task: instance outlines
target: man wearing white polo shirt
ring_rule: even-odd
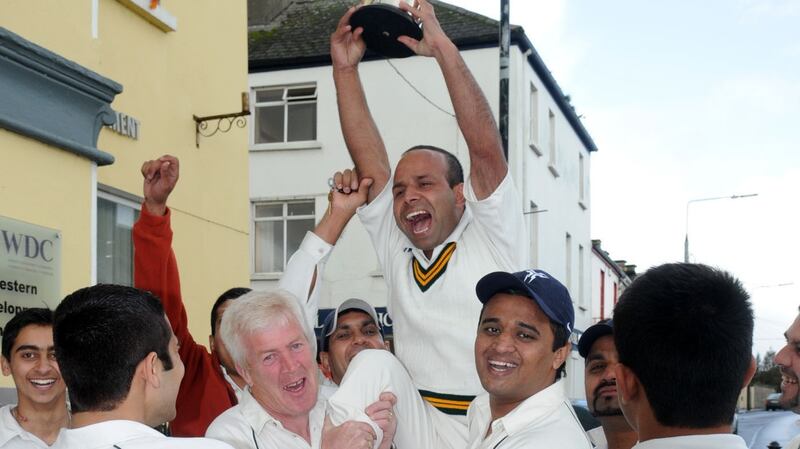
[[[755,371],[755,361],[751,354],[754,318],[748,295],[738,280],[726,272],[700,264],[680,263],[657,266],[638,276],[621,296],[614,310],[614,338],[619,358],[616,368],[616,383],[620,405],[627,420],[638,433],[639,441],[633,449],[746,449],[747,445],[742,438],[731,433],[731,427],[740,391],[749,384]]]
[[[560,282],[544,271],[533,269],[516,273],[496,272],[484,276],[476,285],[477,297],[483,305],[478,326],[474,350],[477,370],[486,393],[477,397],[471,404],[468,412],[470,440],[469,449],[518,449],[541,448],[591,449],[592,445],[566,396],[561,378],[571,347],[569,339],[574,323],[574,312],[569,292]]]
[[[73,414],[70,428],[62,430],[53,447],[59,449],[165,449],[169,448],[216,449],[232,449],[228,444],[203,438],[169,438],[151,428],[174,418],[176,397],[185,368],[179,357],[177,339],[170,328],[160,301],[150,293],[129,287],[102,284],[78,290],[67,296],[55,311],[53,334],[56,355],[69,395]]]
[[[485,274],[499,269],[518,270],[527,264],[528,248],[521,203],[509,173],[497,127],[488,103],[453,42],[442,31],[430,1],[420,0],[415,8],[400,1],[400,7],[422,23],[424,38],[421,42],[403,36],[398,39],[419,55],[435,57],[448,88],[458,124],[466,142],[470,160],[469,179],[465,182],[460,162],[452,153],[430,145],[415,146],[406,151],[392,172],[385,146],[368,108],[357,68],[366,48],[359,29],[352,29],[348,23],[354,8],[345,14],[331,38],[331,52],[341,125],[346,144],[359,176],[373,179],[366,206],[359,210],[359,217],[370,235],[389,288],[388,309],[394,323],[395,353],[407,368],[422,395],[443,412],[463,418],[470,401],[482,391],[472,355],[474,328],[480,312],[479,304],[473,300],[475,282]],[[357,186],[355,176],[346,173],[335,177],[335,188],[348,190]]]

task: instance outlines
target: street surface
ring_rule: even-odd
[[[739,413],[739,434],[745,441],[750,449],[766,449],[770,442],[777,441],[783,448],[795,436],[800,434],[800,416],[789,411],[770,411],[756,410],[754,411]]]

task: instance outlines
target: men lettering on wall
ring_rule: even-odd
[[[609,320],[603,320],[586,329],[578,343],[579,354],[585,359],[585,392],[589,409],[593,416],[597,417],[602,425],[587,432],[597,449],[630,449],[637,441],[637,436],[626,420],[619,405],[616,381],[616,365],[618,361],[618,356],[613,338],[613,322]]]
[[[477,296],[483,305],[474,348],[477,371],[486,393],[477,397],[471,404],[468,412],[471,449],[551,447],[589,449],[593,446],[582,428],[565,394],[564,383],[560,381],[571,346],[569,338],[574,322],[574,312],[569,292],[560,282],[542,270],[528,270],[514,273],[496,272],[484,276],[476,286]]]
[[[614,338],[619,357],[616,369],[616,382],[621,407],[628,421],[637,432],[640,440],[635,449],[661,449],[698,448],[743,449],[747,447],[743,439],[731,433],[731,425],[741,389],[749,383],[755,371],[755,362],[751,354],[754,318],[748,295],[738,280],[726,272],[699,264],[665,264],[651,269],[636,278],[621,296],[614,310]]]
[[[66,404],[66,387],[60,373],[58,364],[55,359],[52,328],[53,314],[52,310],[41,308],[30,308],[17,313],[7,324],[3,331],[2,348],[2,371],[5,376],[12,376],[15,384],[18,402],[0,409],[0,447],[11,449],[46,448],[54,442],[61,428],[66,427],[69,423],[69,414]]]
[[[348,24],[353,8],[344,15],[331,39],[331,52],[340,118],[344,138],[359,175],[375,180],[369,190],[368,205],[359,210],[359,216],[370,235],[389,288],[388,309],[394,323],[395,351],[424,396],[453,416],[464,414],[470,400],[482,390],[474,366],[472,333],[480,311],[480,305],[471,300],[474,285],[481,276],[496,269],[519,269],[527,263],[527,248],[521,204],[509,174],[497,128],[489,105],[454,44],[443,32],[429,0],[419,0],[414,8],[400,1],[400,7],[422,23],[424,38],[420,42],[404,36],[398,39],[418,55],[434,57],[444,76],[460,129],[466,141],[471,162],[469,178],[465,184],[460,163],[452,153],[430,145],[415,146],[405,152],[393,173],[385,146],[369,111],[357,68],[365,50],[361,29],[352,29]],[[349,189],[357,182],[346,173],[335,177],[336,188]]]

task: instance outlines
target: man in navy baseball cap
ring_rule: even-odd
[[[588,449],[592,447],[565,394],[564,386],[560,378],[571,349],[569,338],[574,325],[574,311],[568,289],[545,271],[531,269],[515,273],[493,272],[480,279],[476,286],[476,293],[483,306],[480,316],[475,344],[476,369],[483,387],[488,393],[477,397],[469,407],[470,429],[477,429],[478,433],[471,433],[481,442],[471,441],[472,447],[493,447],[501,441],[510,447],[560,447]]]

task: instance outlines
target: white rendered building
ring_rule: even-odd
[[[250,18],[250,85],[252,118],[250,122],[250,194],[252,205],[252,287],[261,289],[275,287],[285,263],[308,229],[324,214],[327,205],[328,179],[335,171],[352,166],[340,129],[329,54],[329,37],[349,2],[337,0],[288,2],[276,18],[260,24]],[[591,300],[590,157],[596,146],[520,27],[512,28],[509,121],[509,165],[522,200],[518,207],[527,214],[531,245],[530,266],[544,269],[567,285],[575,302],[576,329],[580,331],[592,323]],[[431,144],[456,153],[468,173],[468,150],[457,126],[443,78],[434,60],[420,57],[386,60],[368,53],[359,70],[371,111],[383,138],[393,167],[404,150],[416,144]],[[348,227],[323,272],[322,308],[334,307],[348,297],[360,297],[377,306],[385,306],[387,290],[371,242],[357,218]],[[462,55],[497,115],[499,94],[498,22],[438,1],[436,13],[445,31],[462,51]],[[572,398],[583,397],[583,361],[574,350],[568,365],[568,392]]]

